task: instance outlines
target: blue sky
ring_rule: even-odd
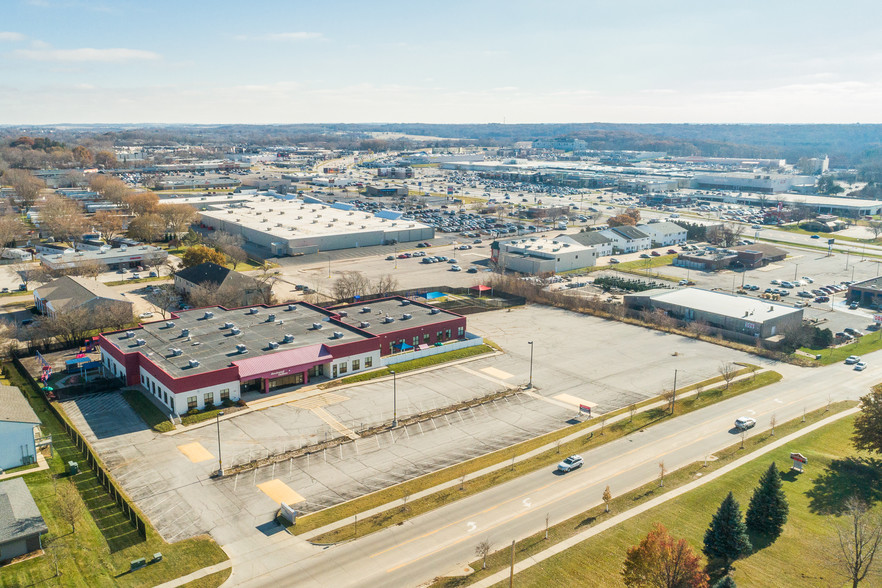
[[[877,29],[882,6],[877,2],[759,2],[555,1],[485,0],[435,2],[158,0],[4,0],[0,5],[0,124],[105,123],[490,122],[661,122],[882,123],[882,38]]]

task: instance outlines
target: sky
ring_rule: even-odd
[[[878,34],[882,2],[750,1],[735,2],[658,0],[564,1],[484,0],[432,2],[305,0],[1,0],[0,5],[0,125],[112,123],[257,124],[371,122],[480,123],[610,122],[693,123],[882,123],[882,35]]]

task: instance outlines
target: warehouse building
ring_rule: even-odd
[[[531,275],[562,272],[592,266],[596,263],[597,254],[594,248],[584,246],[573,240],[566,237],[561,237],[553,239],[531,237],[499,243],[498,265],[501,269],[515,271]]]
[[[615,251],[626,253],[646,250],[652,246],[651,238],[648,234],[633,226],[616,226],[599,232],[611,240]]]
[[[424,224],[400,219],[401,213],[390,211],[380,211],[374,214],[356,210],[350,205],[339,203],[327,205],[311,199],[291,198],[287,200],[264,195],[236,205],[211,206],[201,213],[203,226],[211,230],[219,230],[242,236],[246,241],[270,250],[273,255],[295,255],[350,248],[428,240],[434,238],[434,229]]]
[[[466,334],[466,317],[401,297],[394,297],[361,304],[325,309],[302,302],[275,306],[264,305],[233,309],[216,307],[177,312],[167,321],[148,323],[136,329],[102,334],[99,338],[102,365],[105,375],[122,379],[127,386],[140,386],[177,414],[224,402],[238,400],[245,391],[267,392],[335,378],[438,352],[479,344],[482,340]]]
[[[649,311],[661,310],[675,319],[689,323],[696,322],[705,323],[710,330],[714,330],[726,337],[746,342],[752,342],[758,338],[771,343],[777,342],[789,328],[802,326],[803,309],[755,298],[695,288],[677,289],[656,289],[624,296],[624,303],[627,309]]]

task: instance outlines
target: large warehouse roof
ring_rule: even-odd
[[[383,232],[412,229],[429,229],[427,225],[413,221],[394,220],[355,210],[341,210],[328,205],[305,202],[301,199],[283,200],[267,196],[259,196],[244,203],[224,206],[215,205],[202,212],[203,223],[210,225],[213,219],[225,222],[235,222],[243,227],[269,234],[281,240],[285,240],[379,231]]]
[[[727,317],[742,319],[748,319],[752,322],[760,323],[766,320],[801,312],[801,309],[760,299],[715,291],[710,291],[697,288],[683,288],[674,290],[662,289],[640,293],[643,297],[647,295],[654,301],[660,301],[670,304]]]

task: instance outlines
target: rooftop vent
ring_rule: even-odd
[[[239,328],[235,327],[233,327],[232,329],[231,327],[230,333],[233,335],[237,335],[241,332]]]
[[[295,304],[288,304],[287,309],[289,311],[297,310],[295,309],[297,308]]]
[[[267,322],[275,322],[276,316],[275,314],[269,314],[267,318]]]
[[[135,335],[134,331],[127,331],[126,333],[126,337],[129,338],[133,338]]]
[[[343,332],[338,331],[334,331],[333,334],[333,338],[335,339],[339,339],[343,338]]]
[[[407,299],[403,299],[401,302],[401,303],[402,306],[406,306],[411,304],[411,301]]]
[[[175,325],[175,323],[171,321],[167,321],[166,324],[166,328],[173,328]]]
[[[247,346],[244,344],[236,344],[236,349],[240,354],[248,352],[247,351]]]
[[[137,346],[142,346],[146,344],[146,341],[143,339],[136,339],[136,342],[135,342]]]
[[[293,334],[285,334],[283,338],[283,343],[291,343],[295,340]]]
[[[405,312],[402,316],[402,320],[407,320],[412,318],[412,314],[406,313]]]
[[[181,332],[181,337],[188,337],[190,333],[189,329],[182,329]]]
[[[222,328],[225,329],[229,329],[234,327],[234,324],[231,322],[225,322]]]
[[[182,353],[182,349],[178,348],[172,348],[170,349],[172,356],[180,356]]]
[[[339,311],[339,316],[342,317],[346,317],[348,316],[348,312],[344,310],[340,310],[342,311]]]
[[[366,321],[363,321],[359,323],[360,328],[368,328],[370,327],[370,323]]]
[[[432,315],[440,313],[440,309],[436,308],[432,308],[430,312]]]
[[[274,341],[270,341],[268,345],[270,349],[276,349],[279,347],[279,343]]]
[[[387,315],[387,316],[384,317],[384,323],[391,323],[395,321],[396,320],[392,317]]]
[[[190,368],[194,368],[199,367],[200,363],[198,360],[194,359],[190,359],[188,363]]]
[[[371,308],[367,306],[366,306],[361,309],[362,314],[363,313],[369,313],[371,312]]]
[[[322,328],[322,324],[320,323],[314,323],[313,322],[312,327],[315,330],[319,330]]]
[[[204,314],[203,319],[207,320],[212,318],[214,317],[214,313],[210,311],[206,311]]]
[[[251,315],[257,314],[259,313],[259,309],[255,307],[253,307],[249,309],[248,314],[253,314]]]

